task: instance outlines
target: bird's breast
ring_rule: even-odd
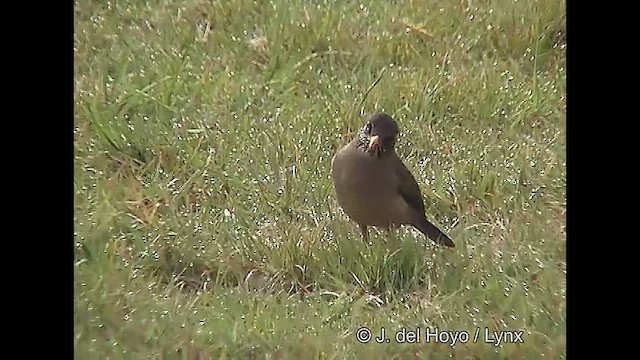
[[[342,208],[349,217],[360,224],[386,226],[392,223],[400,223],[406,220],[408,207],[398,193],[397,181],[394,170],[386,157],[371,156],[359,150],[355,151],[351,150],[337,154],[333,161],[333,176],[337,199]]]
[[[392,169],[389,169],[386,159],[370,155],[358,150],[359,151],[343,154],[346,156],[337,156],[334,160],[333,170],[334,174],[334,181],[341,184],[344,189],[366,194],[376,190],[388,187],[395,182]]]

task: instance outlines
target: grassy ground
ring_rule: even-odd
[[[566,357],[565,134],[566,129],[565,2],[557,0],[375,1],[236,1],[78,1],[75,5],[75,279],[74,346],[77,359],[164,358],[346,359],[369,358],[553,359]],[[329,172],[333,152],[351,138],[368,114],[383,110],[394,116],[402,127],[397,150],[422,187],[429,217],[447,229],[457,245],[454,250],[438,248],[408,227],[391,237],[375,230],[368,245],[336,205]],[[368,327],[376,337],[383,326],[391,342],[361,344],[357,339],[359,327]],[[421,329],[419,344],[397,344],[394,333],[402,329]],[[522,331],[522,343],[488,343],[494,332]],[[442,343],[426,342],[426,330],[440,331]],[[456,344],[441,333],[457,332]]]

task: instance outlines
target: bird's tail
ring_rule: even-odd
[[[451,238],[426,219],[418,222],[415,226],[420,231],[426,236],[435,242],[449,247],[455,247],[455,245]]]

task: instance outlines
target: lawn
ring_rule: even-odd
[[[406,359],[554,359],[566,357],[566,2],[557,0],[369,1],[75,1],[74,62],[74,351],[77,359],[219,359]],[[396,150],[421,186],[428,216],[448,232],[456,244],[454,249],[436,246],[408,226],[393,234],[372,229],[368,244],[337,204],[330,175],[331,159],[336,150],[350,140],[369,115],[382,111],[394,116],[401,129]],[[377,343],[383,327],[386,340]]]

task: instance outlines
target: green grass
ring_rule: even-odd
[[[74,348],[77,359],[163,358],[342,359],[370,358],[553,359],[566,357],[566,179],[566,107],[565,2],[552,0],[416,1],[259,1],[80,1],[75,3],[75,87],[74,96],[75,274]],[[337,148],[348,141],[367,116],[379,110],[393,115],[402,127],[397,150],[422,187],[429,217],[447,229],[457,245],[455,249],[437,248],[413,229],[404,228],[393,236],[373,230],[370,243],[364,243],[356,226],[347,219],[336,203],[330,178],[330,161]],[[382,326],[391,338],[400,328],[422,329],[419,344],[359,344],[355,332],[364,325],[378,335]],[[452,345],[425,342],[425,328],[469,333],[469,342]],[[484,328],[494,331],[523,331],[523,343],[495,345],[483,342]],[[472,341],[477,328],[481,330],[479,341]]]

